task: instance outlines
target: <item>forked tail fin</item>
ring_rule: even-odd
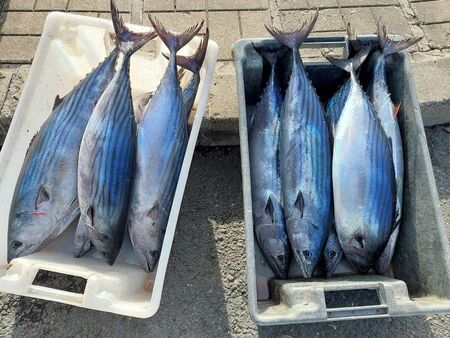
[[[120,49],[123,54],[131,55],[132,54],[141,48],[149,41],[157,36],[156,32],[154,31],[147,33],[139,33],[133,32],[126,27],[116,5],[115,0],[110,0],[111,8],[111,12],[112,20],[115,32],[115,42],[116,46]]]
[[[190,41],[199,31],[202,27],[204,22],[203,19],[201,22],[194,25],[190,27],[184,32],[179,34],[168,31],[161,23],[158,19],[154,18],[153,19],[149,13],[149,19],[152,25],[156,32],[163,42],[167,47],[171,53],[175,53]]]
[[[284,32],[274,27],[268,27],[266,24],[265,26],[268,32],[278,41],[284,45],[292,49],[298,49],[311,32],[317,20],[319,13],[318,9],[313,15],[309,21],[305,21],[299,29],[291,32]]]
[[[369,53],[371,49],[370,46],[364,46],[356,55],[351,58],[347,59],[340,59],[328,56],[323,55],[328,61],[339,68],[340,68],[348,72],[356,71],[362,64],[365,60]]]
[[[286,54],[286,53],[289,49],[285,46],[284,46],[280,48],[270,48],[261,46],[255,43],[252,43],[253,47],[270,65],[274,65],[277,61],[279,59]]]
[[[209,29],[207,28],[204,36],[201,42],[194,55],[190,56],[177,56],[177,64],[181,67],[195,73],[199,72],[204,60],[206,53],[208,45],[209,37]]]
[[[377,33],[379,42],[382,52],[385,56],[396,53],[404,49],[406,49],[420,41],[423,37],[417,37],[409,38],[397,41],[392,40],[388,38],[386,31],[386,26],[382,23],[380,18],[377,24]]]

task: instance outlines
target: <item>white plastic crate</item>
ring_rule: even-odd
[[[80,259],[73,258],[72,251],[76,222],[68,227],[60,237],[39,253],[16,259],[7,265],[7,243],[8,217],[15,186],[27,149],[32,138],[49,115],[56,95],[64,96],[89,72],[99,64],[114,46],[108,34],[113,31],[112,22],[108,20],[55,12],[48,15],[32,66],[0,156],[0,214],[4,215],[0,220],[0,292],[9,293],[60,302],[82,307],[142,318],[152,317],[159,307],[168,261],[189,169],[206,105],[215,67],[219,45],[210,40],[201,73],[202,78],[194,107],[196,111],[169,219],[158,266],[153,273],[147,274],[140,266],[127,235],[114,265],[110,266],[93,250]],[[131,57],[131,83],[133,97],[157,88],[168,62],[161,54],[162,42],[156,37],[156,57],[141,50]],[[84,293],[80,294],[32,284],[39,269],[85,278],[87,282]],[[200,41],[200,37],[195,37],[179,54],[193,55]],[[129,25],[133,31],[148,31],[148,27]]]

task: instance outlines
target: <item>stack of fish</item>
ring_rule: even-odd
[[[114,263],[122,245],[127,226],[136,255],[145,271],[153,271],[158,261],[168,217],[188,139],[188,119],[200,82],[200,69],[205,56],[208,42],[208,30],[194,56],[189,57],[177,56],[177,51],[189,42],[201,29],[203,22],[190,28],[180,35],[167,31],[158,20],[149,17],[154,30],[149,33],[136,33],[129,30],[124,24],[115,4],[111,0],[111,11],[115,35],[116,46],[107,58],[62,99],[57,97],[53,111],[34,138],[26,155],[16,187],[10,212],[8,236],[8,261],[41,250],[55,239],[80,215],[74,242],[74,257],[80,257],[93,247],[102,254],[110,265]],[[129,67],[131,55],[156,36],[160,37],[170,51],[168,67],[156,91],[140,99],[134,112],[130,86]],[[181,90],[177,70],[177,64],[194,73],[186,89]],[[119,71],[114,70],[120,52],[123,56]]]
[[[393,255],[401,221],[403,174],[403,160],[402,145],[397,118],[399,107],[392,104],[385,74],[386,57],[416,43],[418,38],[395,41],[390,40],[383,25],[378,25],[379,47],[374,44],[364,45],[357,40],[348,25],[349,39],[352,47],[349,59],[344,60],[327,57],[330,62],[350,73],[350,77],[337,91],[324,108],[304,69],[299,52],[299,47],[312,30],[319,14],[318,10],[300,29],[289,33],[266,27],[270,34],[284,46],[270,49],[255,45],[255,49],[269,66],[270,74],[254,113],[249,118],[249,139],[254,227],[256,237],[266,261],[278,278],[288,278],[291,256],[293,256],[304,278],[311,278],[321,260],[327,277],[333,274],[343,255],[353,267],[363,274],[373,268],[380,274],[387,270]],[[285,47],[292,50],[292,70],[284,98],[276,75],[277,61],[285,52]],[[358,69],[371,52],[376,62],[367,96],[358,81]]]

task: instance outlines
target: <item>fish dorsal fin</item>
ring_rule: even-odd
[[[401,103],[400,103],[396,105],[394,105],[393,110],[393,115],[394,119],[397,119],[399,111],[400,111]]]
[[[275,216],[274,215],[275,211],[274,209],[274,205],[271,196],[269,196],[266,203],[265,209],[265,213],[271,218],[271,222],[274,223]]]
[[[53,109],[51,110],[55,110],[63,101],[65,97],[66,96],[62,97],[58,96],[60,95],[56,95],[54,102]]]
[[[156,220],[158,218],[160,211],[159,203],[157,203],[148,211],[146,216],[152,219],[152,220]]]
[[[35,204],[35,209],[38,210],[41,204],[49,200],[49,194],[44,186],[45,185],[41,185],[38,191],[38,192]]]
[[[304,200],[303,195],[301,191],[299,191],[296,201],[294,203],[294,207],[299,211],[300,215],[300,217],[303,217],[304,205]]]

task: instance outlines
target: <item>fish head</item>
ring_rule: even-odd
[[[42,249],[47,243],[53,239],[58,228],[57,223],[58,221],[52,206],[50,195],[45,188],[41,187],[37,194],[32,192],[22,194],[12,205],[9,217],[8,246],[8,262],[15,258],[31,254]]]
[[[328,278],[332,276],[338,265],[342,257],[342,252],[337,235],[333,232],[330,232],[327,242],[324,248],[324,253],[323,253],[326,276]]]
[[[114,232],[114,226],[93,226],[89,224],[86,224],[86,230],[89,238],[94,247],[101,253],[109,265],[113,265],[120,250],[123,236]],[[107,224],[107,221],[102,223]]]
[[[340,240],[342,249],[347,259],[352,266],[356,268],[359,272],[363,273],[367,273],[370,269],[377,256],[377,251],[373,247],[372,242],[366,235],[363,231],[358,230],[354,232],[347,235],[347,237],[345,233],[339,236]]]
[[[294,256],[305,278],[311,278],[321,257],[326,238],[327,238],[328,234],[323,227],[316,226],[314,223],[304,218],[295,217],[287,220],[286,224]]]
[[[288,274],[290,263],[290,249],[286,233],[278,226],[274,226],[272,223],[267,225],[261,225],[257,227],[256,233],[257,239],[266,260],[271,268],[279,278],[286,279]]]
[[[135,253],[141,265],[146,272],[152,272],[158,263],[164,238],[168,215],[163,208],[159,207],[159,203],[155,203],[153,206],[141,213],[140,217],[134,217],[129,228],[130,239],[131,239]]]

